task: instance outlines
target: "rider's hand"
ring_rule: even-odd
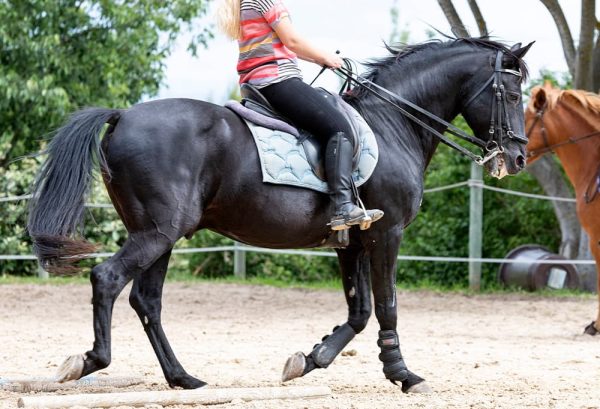
[[[342,59],[339,55],[335,54],[326,54],[323,59],[322,64],[323,65],[329,68],[336,69],[342,67],[343,63],[344,63]]]

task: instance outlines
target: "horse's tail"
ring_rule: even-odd
[[[88,194],[93,176],[94,166],[99,163],[104,172],[109,172],[106,160],[100,148],[100,134],[107,123],[111,126],[116,126],[122,111],[99,108],[89,108],[74,113],[65,125],[59,129],[44,153],[48,155],[39,172],[34,183],[28,218],[28,231],[33,241],[34,251],[44,269],[55,274],[71,274],[80,271],[77,262],[93,251],[97,248],[78,234],[82,231],[85,201]]]

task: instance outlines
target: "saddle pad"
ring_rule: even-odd
[[[277,130],[273,130],[259,126],[244,119],[253,136],[258,149],[263,177],[263,182],[267,183],[288,185],[306,188],[325,193],[330,193],[327,183],[319,179],[312,170],[308,162],[303,148],[294,135]],[[357,170],[352,175],[357,187],[364,184],[372,174],[376,166],[379,154],[376,140],[374,134],[368,125],[358,113],[354,111],[359,132],[360,150],[360,157]]]

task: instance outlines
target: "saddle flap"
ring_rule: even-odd
[[[245,83],[240,85],[240,93],[242,97],[242,105],[250,110],[266,117],[285,122],[291,126],[296,127],[289,120],[278,113],[274,109],[258,88],[249,84]],[[360,131],[355,119],[353,110],[340,96],[333,94],[322,88],[315,88],[323,97],[323,103],[332,105],[345,116],[352,128],[351,141],[354,147],[353,154],[353,172],[357,169],[359,163],[361,151],[360,144]],[[293,133],[298,139],[298,143],[302,145],[311,168],[317,177],[325,182],[326,179],[323,154],[325,148],[319,140],[307,131],[298,128],[299,133]],[[244,118],[253,122],[258,122],[250,118],[244,115]],[[284,130],[280,126],[274,129]],[[258,125],[264,125],[261,121]]]

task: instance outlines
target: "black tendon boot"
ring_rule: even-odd
[[[383,211],[377,209],[369,210],[364,210],[354,204],[352,199],[353,195],[352,188],[352,172],[353,146],[351,142],[343,132],[338,132],[329,139],[326,148],[325,164],[327,180],[332,193],[332,197],[335,207],[335,214],[330,223],[332,230],[344,230],[353,225],[361,225],[362,229],[369,228],[371,223],[380,219],[384,215]]]

